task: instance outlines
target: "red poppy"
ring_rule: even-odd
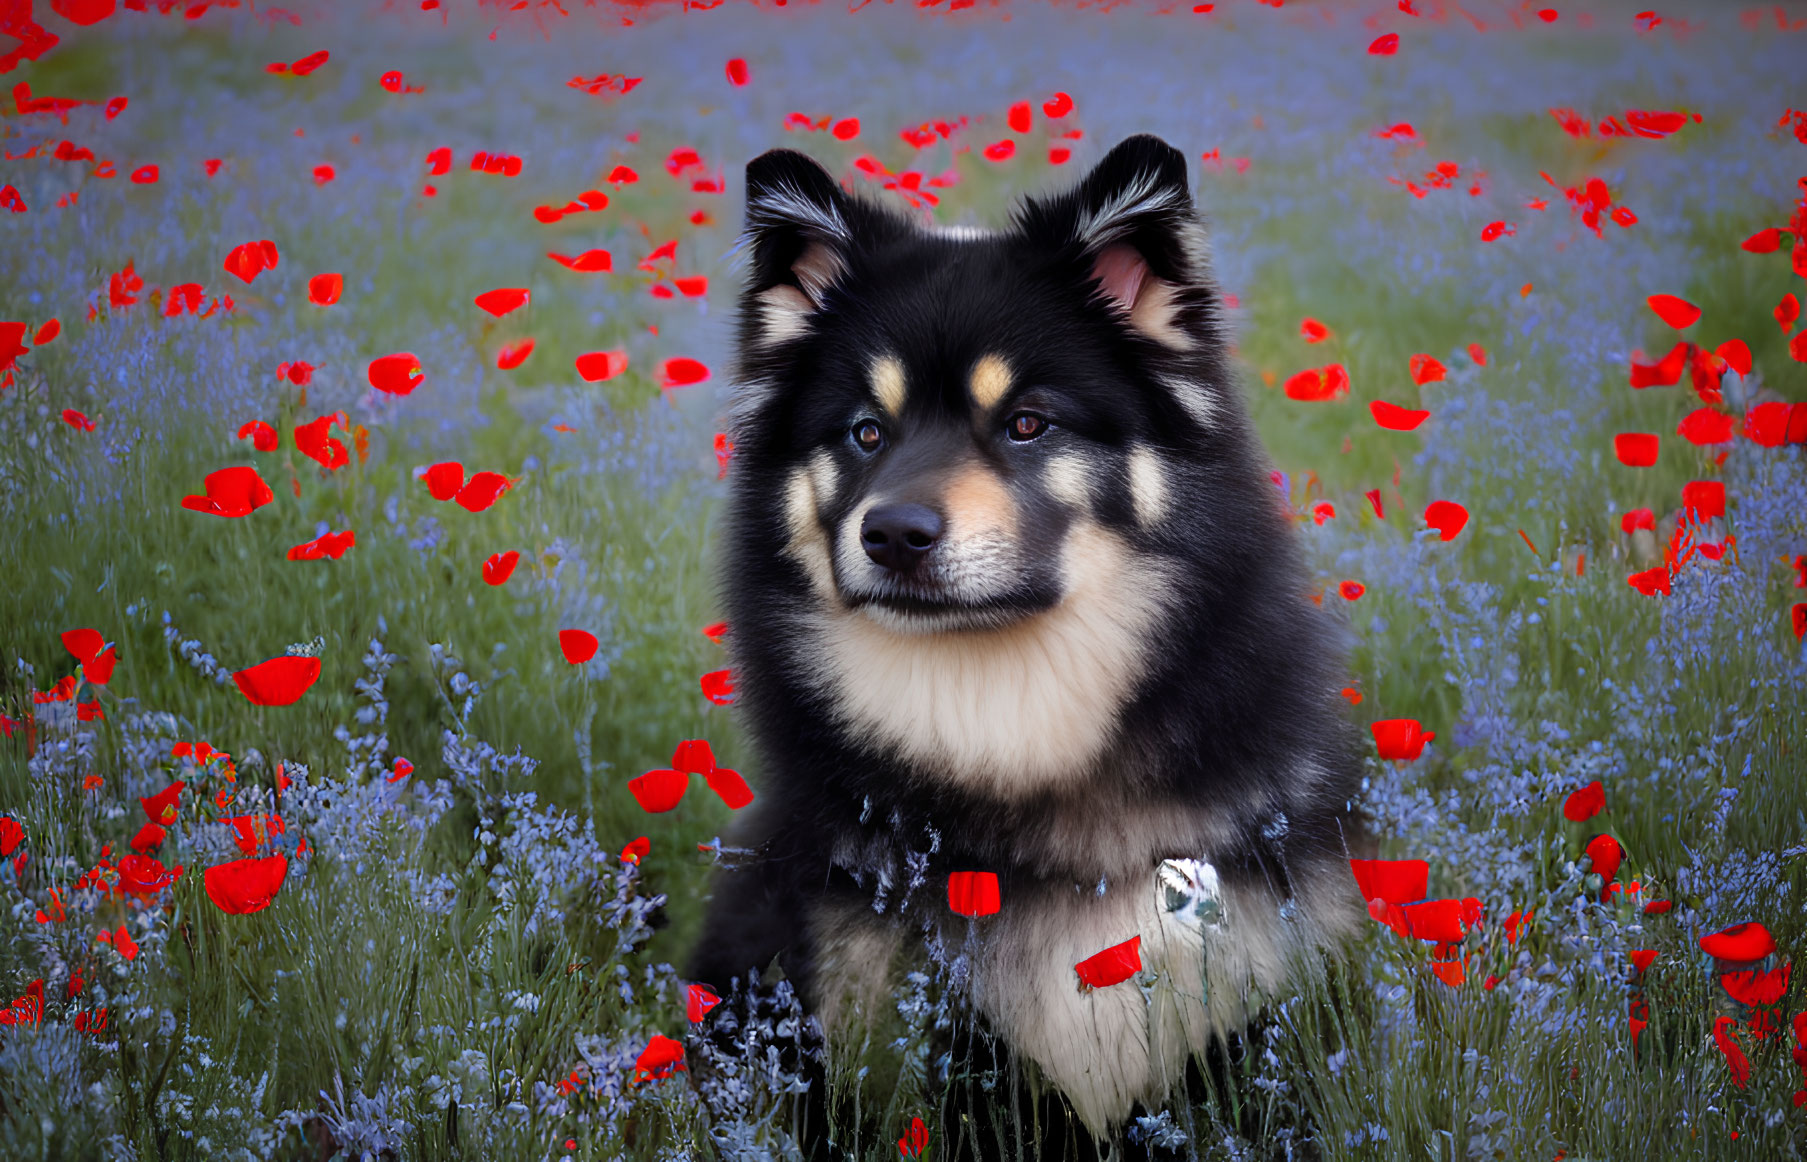
[[[1591,861],[1593,871],[1600,875],[1603,880],[1609,881],[1613,879],[1623,860],[1623,848],[1612,835],[1602,834],[1594,837],[1585,845],[1584,853]]]
[[[1749,1077],[1750,1067],[1747,1057],[1735,1039],[1736,1021],[1729,1016],[1718,1016],[1715,1021],[1713,1033],[1714,1039],[1725,1058],[1735,1084],[1740,1088],[1744,1088]]]
[[[731,670],[723,669],[704,674],[700,680],[701,689],[707,700],[716,705],[731,705],[735,699],[735,688]]]
[[[1621,433],[1614,436],[1614,449],[1616,458],[1625,465],[1635,467],[1647,467],[1655,464],[1659,452],[1660,440],[1655,433]]]
[[[726,77],[733,86],[745,86],[749,81],[749,72],[747,62],[741,58],[731,58],[726,65]]]
[[[1370,401],[1370,410],[1376,423],[1384,429],[1400,431],[1412,431],[1419,427],[1430,414],[1429,410],[1405,408],[1383,400]]]
[[[409,394],[424,382],[424,374],[415,355],[403,352],[382,357],[370,362],[367,373],[368,380],[373,387],[386,393],[405,396]]]
[[[527,338],[516,344],[504,346],[497,356],[497,368],[503,370],[511,370],[521,365],[534,350],[535,342],[533,338]]]
[[[614,378],[625,370],[629,362],[627,354],[623,349],[582,354],[575,361],[576,368],[581,378],[588,382],[599,382]]]
[[[90,684],[103,685],[108,684],[116,662],[116,656],[112,647],[108,646],[100,632],[89,627],[64,632],[60,636],[65,647],[83,666],[83,676]]]
[[[1665,565],[1630,575],[1627,580],[1630,585],[1646,596],[1671,593],[1670,571]]]
[[[526,288],[498,288],[477,295],[474,300],[475,305],[498,318],[530,302],[530,290]]]
[[[1667,355],[1655,364],[1642,364],[1634,357],[1630,367],[1630,386],[1639,389],[1655,386],[1676,385],[1691,359],[1694,345],[1682,342],[1676,344]]]
[[[1438,529],[1441,540],[1447,541],[1454,539],[1466,525],[1469,515],[1465,507],[1455,502],[1440,500],[1432,503],[1425,509],[1424,518],[1428,526]]]
[[[623,863],[631,863],[637,865],[650,853],[650,839],[645,836],[641,836],[627,844],[618,855]]]
[[[287,559],[296,560],[341,559],[349,547],[355,546],[355,531],[348,529],[337,533],[328,532],[308,542],[294,546],[288,550]]]
[[[1424,860],[1372,860],[1350,859],[1350,866],[1363,899],[1403,904],[1422,899],[1426,896],[1428,884],[1428,862]]]
[[[506,582],[512,575],[520,556],[519,551],[511,550],[505,553],[494,554],[486,560],[482,568],[483,579],[488,585],[499,586]]]
[[[684,740],[679,743],[675,750],[671,765],[673,769],[686,774],[705,774],[716,769],[716,761],[710,744],[704,740]]]
[[[10,816],[0,816],[0,859],[10,858],[22,843],[25,835],[22,825]]]
[[[1448,370],[1440,361],[1427,354],[1413,354],[1408,361],[1409,372],[1414,383],[1420,386],[1430,383],[1445,380]],[[1484,363],[1484,358],[1477,361]]]
[[[1588,820],[1600,812],[1604,807],[1605,801],[1602,781],[1596,780],[1571,793],[1565,801],[1563,808],[1563,816],[1574,823]]]
[[[1682,488],[1682,499],[1684,508],[1695,514],[1697,518],[1704,521],[1723,516],[1725,512],[1725,489],[1722,481],[1691,481]]]
[[[570,664],[579,665],[589,661],[598,652],[599,642],[595,635],[581,629],[565,629],[559,631],[558,637],[561,651]]]
[[[1757,232],[1742,242],[1740,248],[1748,252],[1761,254],[1773,252],[1780,248],[1782,231],[1777,228],[1771,227]]]
[[[705,627],[701,631],[704,636],[713,642],[720,644],[723,637],[728,632],[728,624],[724,622],[718,622]]]
[[[686,1006],[688,1019],[692,1024],[702,1021],[712,1009],[721,1003],[721,998],[709,986],[693,982],[686,987]]]
[[[175,821],[178,815],[180,794],[187,784],[183,781],[175,781],[154,796],[140,798],[141,806],[148,820],[152,823],[167,827]]]
[[[269,424],[260,420],[252,420],[239,427],[236,438],[242,440],[250,437],[256,450],[264,452],[276,451],[279,446],[278,432]]]
[[[732,810],[737,810],[752,801],[754,796],[743,777],[733,770],[725,768],[715,768],[704,775],[708,787]]]
[[[1424,732],[1419,720],[1405,719],[1378,720],[1370,726],[1381,758],[1395,761],[1412,760],[1420,756],[1424,744],[1435,739],[1435,732]]]
[[[297,702],[320,677],[322,665],[320,657],[283,655],[233,673],[234,680],[249,701],[259,706],[286,706]]]
[[[1653,511],[1647,508],[1640,508],[1629,511],[1621,516],[1621,529],[1627,536],[1639,528],[1654,531],[1655,519]]]
[[[249,285],[264,269],[273,269],[278,265],[279,255],[273,242],[265,240],[258,242],[247,242],[236,247],[228,254],[223,268]]]
[[[341,411],[320,417],[308,423],[299,425],[294,429],[293,438],[296,449],[330,471],[334,471],[349,464],[349,453],[344,443],[329,434],[330,429],[336,424],[343,428],[348,419]]]
[[[1350,390],[1350,381],[1346,370],[1342,364],[1330,364],[1322,368],[1308,369],[1291,376],[1283,386],[1283,392],[1289,399],[1310,402],[1330,400]]]
[[[499,497],[515,483],[502,474],[491,471],[483,471],[472,475],[452,498],[455,503],[473,513],[484,511],[491,507]]]
[[[128,843],[128,847],[135,852],[147,855],[153,854],[160,846],[167,836],[166,828],[153,822],[147,822],[134,835]]]
[[[1791,969],[1791,962],[1786,962],[1778,968],[1765,971],[1754,969],[1742,972],[1727,973],[1720,979],[1727,993],[1735,1000],[1747,1005],[1773,1005],[1779,1003],[1787,990]]]
[[[637,1084],[670,1076],[673,1072],[684,1070],[684,1049],[681,1042],[655,1034],[649,1043],[635,1061],[632,1081]]]
[[[426,469],[422,477],[426,483],[433,498],[442,501],[450,501],[464,487],[464,468],[460,462],[440,462],[432,465]]]
[[[1124,981],[1143,969],[1139,951],[1141,936],[1137,935],[1129,940],[1101,951],[1074,965],[1082,992],[1092,988],[1108,987]]]
[[[687,386],[706,380],[710,374],[709,369],[702,363],[694,359],[683,357],[666,359],[662,367],[661,378],[661,386],[665,388]]]
[[[907,1133],[898,1139],[897,1145],[902,1157],[921,1157],[928,1143],[928,1130],[922,1118],[914,1117]]]
[[[116,931],[102,931],[96,935],[96,942],[109,944],[127,960],[134,960],[139,951],[139,946],[132,938],[127,927],[121,924]]]
[[[1345,580],[1339,584],[1339,593],[1345,600],[1356,601],[1365,594],[1365,587],[1362,583],[1352,580]]]
[[[152,856],[136,853],[121,856],[115,867],[118,877],[115,887],[121,894],[134,896],[147,901],[156,894],[174,883],[182,873],[183,867],[179,865],[173,868],[166,867]]]
[[[651,813],[663,813],[674,809],[682,799],[688,787],[688,779],[684,773],[668,769],[655,769],[647,772],[629,781],[629,790],[644,811]]]
[[[1777,944],[1767,929],[1759,922],[1744,922],[1700,938],[1699,944],[1703,951],[1717,959],[1732,962],[1749,962],[1763,959],[1776,951]]]
[[[948,880],[948,901],[950,909],[958,914],[974,918],[996,914],[1000,909],[999,883],[996,873],[985,871],[957,871],[950,874]]]
[[[1694,410],[1684,417],[1677,426],[1677,434],[1696,446],[1702,446],[1727,442],[1733,439],[1735,417],[1704,407]]]
[[[268,907],[284,882],[288,865],[287,856],[277,854],[266,857],[235,860],[206,869],[204,873],[204,885],[209,898],[225,913],[237,915],[256,913]]]
[[[1699,319],[1701,312],[1699,307],[1681,298],[1666,294],[1655,294],[1647,298],[1647,305],[1668,325],[1677,329],[1684,329]]]
[[[274,492],[252,467],[235,465],[212,473],[204,478],[205,496],[189,495],[182,500],[182,508],[228,518],[241,517],[274,500]]]
[[[1310,317],[1306,317],[1301,320],[1300,331],[1306,343],[1313,344],[1326,340],[1332,336],[1331,330],[1319,321]]]
[[[554,252],[548,252],[547,257],[574,271],[587,273],[612,271],[612,256],[609,251],[602,249],[591,249],[573,257]]]

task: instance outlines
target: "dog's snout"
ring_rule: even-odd
[[[898,573],[907,573],[915,569],[942,536],[944,526],[941,517],[933,510],[922,504],[883,504],[868,512],[862,521],[861,544],[868,556],[880,566]]]

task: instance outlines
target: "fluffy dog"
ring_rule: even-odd
[[[740,707],[762,760],[763,790],[738,839],[751,856],[721,873],[690,976],[722,989],[775,961],[830,1032],[887,1002],[899,958],[925,949],[990,1034],[1063,1094],[1084,1127],[1102,1140],[1140,1103],[1159,1102],[1210,1043],[1244,1026],[1259,998],[1283,993],[1297,954],[1332,947],[1362,921],[1343,836],[1361,760],[1338,690],[1345,682],[1340,631],[1312,602],[1291,527],[1232,377],[1221,308],[1181,154],[1156,137],[1127,138],[1069,192],[1024,201],[1003,230],[927,228],[845,192],[818,164],[796,151],[769,151],[747,167],[749,278],[742,302],[724,585]],[[972,918],[950,909],[948,876],[959,871],[996,875],[999,910]],[[1138,938],[1118,958],[1141,971],[1123,982],[1088,988],[1075,965]]]

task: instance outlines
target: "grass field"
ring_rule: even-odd
[[[626,783],[696,737],[759,788],[758,762],[698,679],[727,664],[702,629],[716,620],[717,423],[727,390],[742,168],[767,147],[805,148],[873,197],[904,202],[882,175],[919,174],[937,222],[999,222],[1010,197],[1072,180],[1122,135],[1152,130],[1187,153],[1235,323],[1246,394],[1326,593],[1353,628],[1357,720],[1416,719],[1437,737],[1413,760],[1370,759],[1362,803],[1385,857],[1429,861],[1429,896],[1481,902],[1461,946],[1435,948],[1376,924],[1337,971],[1269,1007],[1233,1091],[1147,1119],[1134,1132],[1202,1158],[1507,1159],[1785,1158],[1807,1154],[1807,1005],[1782,974],[1807,939],[1807,668],[1798,631],[1807,581],[1807,459],[1764,436],[1762,404],[1807,405],[1807,344],[1777,304],[1807,294],[1807,241],[1759,254],[1740,245],[1766,227],[1807,226],[1807,8],[1628,5],[1444,3],[1146,5],[564,5],[172,7],[84,26],[41,4],[36,20],[62,41],[5,76],[31,88],[0,113],[0,363],[0,714],[0,897],[0,1119],[3,1158],[786,1158],[781,1069],[750,1051],[706,1103],[684,1077],[635,1076],[651,1038],[689,1033],[679,977],[727,809],[698,785],[672,813],[644,813]],[[936,1125],[924,1046],[935,1008],[917,984],[846,1094],[880,1130],[865,1153],[883,1159],[920,1115],[932,1158],[958,1128]],[[319,657],[319,680],[292,706],[254,706],[231,675],[286,652]],[[280,855],[287,871],[268,906],[229,913],[208,890],[206,868]],[[212,471],[253,466],[274,499],[237,519],[183,508]],[[417,471],[446,460],[514,481],[480,512],[434,498]],[[1754,963],[1713,957],[1700,939],[1747,922],[1774,936]],[[1631,374],[1686,341],[1704,353],[1669,385],[1633,389]],[[425,374],[410,395],[374,391],[369,363],[405,351]],[[1338,363],[1351,390],[1325,402],[1288,398],[1295,373]],[[88,626],[116,648],[110,680],[70,654],[59,635]],[[248,282],[224,268],[235,247],[269,239],[280,261]],[[339,559],[289,560],[290,547],[348,528],[357,540]],[[139,834],[172,779],[187,783],[159,846]],[[1447,542],[1420,515],[1439,499],[1465,506],[1468,524]],[[1617,433],[1660,436],[1654,467],[1616,458]],[[1724,513],[1688,518],[1683,488],[1721,482]],[[1413,432],[1379,427],[1374,400],[1430,411]],[[301,452],[294,431],[322,417],[344,454]],[[1645,302],[1660,293],[1701,309],[1679,332]],[[622,350],[625,371],[587,383],[577,359]],[[560,651],[561,629],[594,634],[596,656],[575,666]],[[474,297],[520,286],[531,302],[493,318]],[[580,273],[547,257],[607,249],[612,270]],[[1598,780],[1605,809],[1571,822],[1568,796]],[[672,358],[706,364],[702,383],[661,386]],[[472,172],[476,151],[520,158],[518,174]],[[312,275],[343,275],[336,303],[310,302]],[[899,133],[939,119],[951,128],[919,151]],[[1749,347],[1748,375],[1712,361],[1734,339]],[[521,553],[506,583],[485,584],[486,558]],[[275,451],[234,436],[251,420],[272,426]],[[549,219],[588,190],[608,205]],[[532,354],[505,371],[497,355],[531,337]]]

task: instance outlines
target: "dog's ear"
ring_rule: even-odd
[[[1130,137],[1114,147],[1074,189],[1052,198],[1028,201],[1018,213],[1017,228],[1038,245],[1072,260],[1091,287],[1129,326],[1172,348],[1193,347],[1193,338],[1182,325],[1181,311],[1208,283],[1203,235],[1192,205],[1183,155],[1158,137],[1144,134]]]
[[[811,316],[823,308],[829,289],[845,273],[852,242],[852,204],[823,166],[801,152],[781,148],[761,155],[747,166],[747,205],[744,243],[751,249],[753,270],[747,293],[760,321],[760,340],[771,344],[801,332]]]

